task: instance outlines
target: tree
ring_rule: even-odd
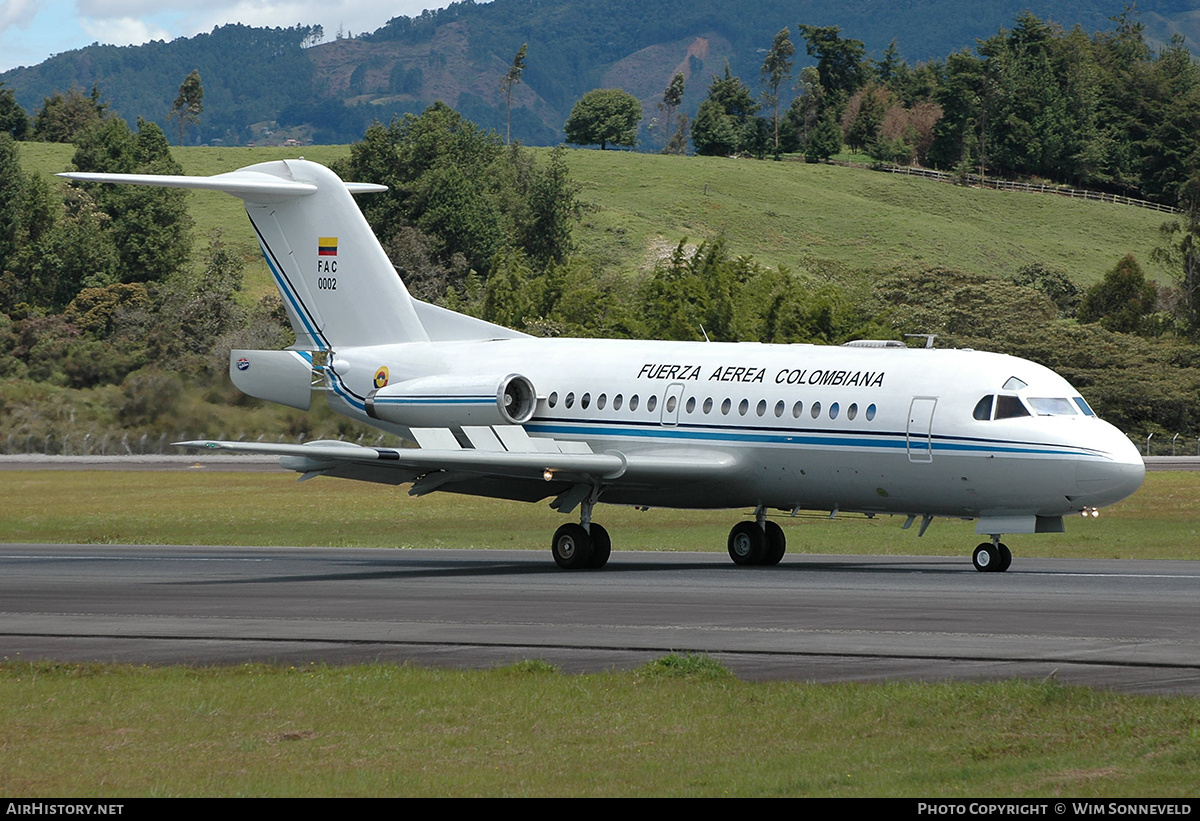
[[[701,104],[692,127],[692,139],[697,154],[713,156],[728,156],[750,148],[758,143],[758,127],[754,116],[759,109],[748,87],[737,77],[732,75],[730,67],[726,64],[723,78],[713,75],[706,98]]]
[[[598,89],[589,92],[575,104],[564,128],[569,143],[580,145],[600,145],[602,150],[606,149],[608,142],[619,146],[634,147],[637,141],[637,128],[643,116],[641,104],[632,94],[620,89]]]
[[[506,145],[511,144],[511,104],[514,87],[520,82],[525,66],[525,59],[527,52],[527,42],[519,48],[509,68],[500,83],[505,96],[506,110]]]
[[[5,132],[17,140],[23,140],[28,135],[29,127],[29,118],[25,111],[16,100],[12,90],[4,87],[4,83],[0,80],[0,133]]]
[[[867,79],[867,68],[865,62],[865,45],[862,41],[840,38],[841,28],[836,26],[816,27],[800,24],[797,32],[805,39],[807,55],[818,58],[817,68],[821,85],[827,96],[827,104],[840,109]]]
[[[794,46],[790,40],[790,30],[786,27],[777,33],[761,68],[761,74],[768,91],[763,95],[773,110],[774,142],[774,151],[777,158],[780,152],[779,123],[779,89],[791,74],[793,63],[791,59],[795,52]]]
[[[178,189],[84,184],[84,188],[107,218],[106,232],[117,247],[120,259],[120,282],[161,282],[185,264],[191,252],[191,220],[187,211],[186,192]],[[158,124],[138,120],[139,133],[135,136],[120,117],[109,117],[90,127],[78,136],[73,161],[76,170],[84,172],[182,174],[182,168],[170,156],[167,139]]]
[[[1097,322],[1108,330],[1121,333],[1137,333],[1143,329],[1145,317],[1155,309],[1157,298],[1157,286],[1152,282],[1146,282],[1143,271],[1131,253],[1125,257],[1097,283],[1086,291],[1078,312],[1078,319],[1082,322]]]
[[[183,145],[185,127],[189,125],[197,125],[203,109],[203,101],[204,91],[198,70],[194,69],[184,80],[179,88],[178,96],[172,105],[168,118],[178,120],[179,138],[179,146]]]
[[[1161,226],[1161,235],[1166,244],[1152,251],[1153,259],[1173,270],[1179,282],[1187,331],[1192,340],[1200,340],[1200,171],[1194,171],[1182,187],[1179,204],[1184,220],[1169,221]]]
[[[107,105],[101,102],[98,87],[93,86],[90,96],[86,96],[78,87],[72,87],[65,96],[59,93],[45,99],[34,120],[33,138],[40,141],[66,143],[73,142],[78,134],[105,117],[107,113]]]
[[[843,139],[842,131],[831,109],[822,117],[810,135],[804,149],[807,162],[816,162],[827,159],[841,150]]]
[[[664,93],[662,101],[657,107],[665,113],[662,128],[664,136],[664,144],[663,153],[681,153],[677,147],[680,141],[676,139],[678,131],[673,128],[676,112],[681,104],[685,89],[685,79],[683,73],[676,73]]]

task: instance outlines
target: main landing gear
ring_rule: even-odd
[[[740,522],[731,529],[728,540],[728,551],[732,561],[741,566],[773,566],[780,562],[786,552],[786,537],[781,527],[775,522],[766,520],[764,508],[759,507],[755,513],[756,518],[754,522]]]
[[[581,524],[570,523],[563,525],[556,530],[552,542],[552,551],[555,562],[563,569],[597,569],[603,567],[608,561],[611,551],[611,540],[605,528],[595,522],[585,526]]]
[[[1012,556],[1008,547],[999,541],[1000,535],[992,535],[992,543],[985,542],[978,545],[973,554],[972,560],[976,570],[983,572],[1002,572],[1008,569],[1012,561]]]
[[[611,553],[611,540],[605,528],[591,521],[591,515],[595,502],[594,498],[583,501],[581,505],[581,520],[579,524],[571,523],[560,526],[554,534],[551,547],[555,562],[561,568],[570,570],[579,569],[599,569],[607,563]]]

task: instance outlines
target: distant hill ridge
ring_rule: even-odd
[[[52,93],[97,85],[113,110],[131,122],[139,116],[162,124],[184,76],[198,68],[205,88],[205,113],[189,138],[197,142],[279,142],[285,135],[325,143],[355,141],[374,118],[385,122],[398,113],[419,111],[440,98],[477,123],[503,133],[505,113],[498,82],[522,43],[529,43],[525,73],[513,96],[513,137],[534,145],[558,144],[569,109],[588,89],[620,86],[642,99],[648,119],[673,73],[684,72],[688,85],[682,110],[695,110],[713,74],[722,72],[726,63],[757,92],[763,53],[778,30],[800,24],[841,26],[843,36],[863,40],[870,55],[878,58],[892,40],[908,62],[939,59],[994,34],[1025,10],[1069,28],[1078,25],[1087,33],[1111,28],[1110,18],[1122,12],[1126,0],[1001,0],[986,4],[965,4],[958,0],[764,0],[736,7],[714,0],[509,0],[475,3],[468,0],[415,18],[397,17],[372,33],[320,42],[315,27],[257,28],[233,24],[194,37],[127,47],[94,45],[0,74],[0,78],[32,115]],[[1165,42],[1175,33],[1183,33],[1194,50],[1200,39],[1200,16],[1191,0],[1143,0],[1137,8],[1151,43]],[[796,36],[798,67],[813,62]]]

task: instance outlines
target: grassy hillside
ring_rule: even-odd
[[[622,268],[645,263],[651,250],[672,246],[682,238],[711,239],[723,234],[736,254],[750,254],[765,264],[803,268],[811,258],[831,259],[852,267],[941,266],[1003,276],[1035,261],[1067,272],[1078,284],[1090,284],[1130,251],[1141,261],[1149,277],[1166,277],[1148,259],[1164,214],[1141,209],[1034,194],[973,189],[867,170],[792,162],[784,163],[578,150],[568,153],[571,170],[584,187],[584,196],[600,208],[587,216],[578,237],[584,249]]]
[[[1127,253],[1134,253],[1150,277],[1165,281],[1168,275],[1149,260],[1165,215],[1150,210],[1036,194],[975,189],[866,170],[803,163],[664,156],[615,151],[573,150],[567,153],[571,172],[582,186],[582,198],[592,206],[575,234],[582,252],[601,260],[606,268],[630,272],[646,269],[683,239],[694,242],[724,236],[734,254],[749,254],[766,265],[805,269],[816,259],[830,259],[851,268],[872,268],[940,266],[1004,277],[1035,261],[1065,271],[1080,285],[1092,284]],[[248,274],[247,288],[253,292],[270,286],[239,201],[214,192],[189,192],[189,202],[199,238],[217,228],[254,263]],[[307,146],[303,148],[174,148],[173,152],[188,174],[216,174],[254,163],[301,155],[324,164],[348,154],[348,146]],[[20,146],[24,164],[47,174],[67,168],[74,150],[70,146],[29,143]]]

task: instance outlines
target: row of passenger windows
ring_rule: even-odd
[[[767,416],[769,407],[776,418],[783,418],[790,409],[782,399],[778,401],[771,407],[766,399],[760,399],[754,407],[754,413],[759,417]],[[812,419],[821,418],[824,409],[830,419],[837,419],[843,413],[839,402],[833,402],[826,408],[818,401],[811,404],[806,408]],[[684,404],[684,411],[689,414],[695,413],[698,404],[705,415],[713,413],[716,406],[714,398],[708,397],[699,404],[696,397],[688,397]],[[577,401],[580,409],[588,409],[592,404],[591,393],[584,393],[577,398],[574,392],[568,392],[562,399],[562,405],[569,409],[574,407]],[[640,401],[638,394],[631,395],[626,403],[622,394],[617,394],[612,399],[611,406],[613,410],[621,410],[623,406],[629,411],[637,411]],[[845,419],[854,420],[860,415],[860,409],[858,403],[852,403],[845,408]],[[804,402],[798,400],[790,408],[791,417],[800,419],[806,410]],[[678,401],[676,395],[668,395],[665,400],[665,413],[675,413]],[[720,415],[728,415],[734,410],[733,399],[725,398],[719,406]],[[659,397],[652,394],[646,398],[645,412],[653,412],[658,408]],[[737,413],[741,416],[749,415],[751,408],[750,400],[743,398],[737,405]],[[608,396],[602,393],[595,397],[595,409],[602,410],[608,406]],[[869,421],[874,419],[878,408],[872,402],[861,413]],[[557,390],[547,397],[547,407],[554,408],[559,404],[560,398]]]

